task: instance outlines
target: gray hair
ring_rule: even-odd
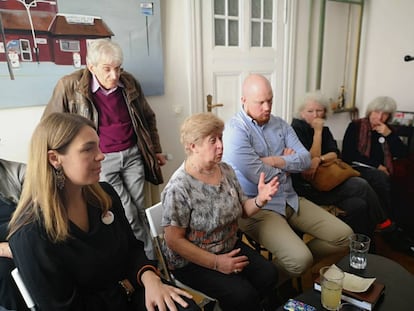
[[[369,117],[370,113],[374,111],[379,111],[387,113],[389,113],[390,117],[387,121],[391,119],[396,111],[397,107],[396,101],[392,98],[387,96],[379,96],[372,100],[369,104],[366,111],[366,117]]]
[[[123,53],[121,47],[116,43],[107,38],[105,39],[101,39],[93,40],[88,46],[86,59],[86,63],[95,66],[97,66],[102,59],[109,60],[119,65],[121,65],[123,61]]]
[[[328,111],[329,107],[329,101],[326,95],[323,94],[320,90],[316,90],[316,91],[306,93],[302,100],[300,102],[296,115],[299,118],[301,118],[301,114],[305,108],[306,104],[309,102],[313,101],[319,103],[324,108],[325,112],[325,115]]]

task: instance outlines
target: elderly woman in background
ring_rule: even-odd
[[[392,160],[395,158],[400,158],[407,155],[408,149],[397,135],[388,124],[396,110],[396,103],[394,99],[386,96],[381,96],[376,98],[368,105],[365,118],[352,121],[348,126],[344,135],[342,153],[343,160],[354,166],[354,168],[360,172],[362,177],[368,181],[379,197],[385,211],[392,216],[391,193],[390,176],[393,172],[393,167]]]
[[[99,147],[99,140],[93,122],[79,115],[64,113],[52,113],[43,119],[36,128],[31,139],[27,169],[22,193],[16,210],[10,222],[9,242],[15,262],[26,285],[37,306],[43,311],[68,310],[87,311],[120,310],[144,310],[155,311],[200,310],[187,292],[162,282],[157,269],[145,255],[144,244],[136,239],[125,215],[121,201],[115,190],[107,183],[98,181],[104,156]]]
[[[394,227],[386,212],[382,207],[376,194],[367,181],[360,177],[352,177],[342,183],[330,191],[317,191],[309,182],[313,177],[318,168],[322,163],[331,161],[340,157],[340,153],[335,140],[329,128],[325,125],[325,121],[328,107],[328,99],[322,92],[317,91],[306,94],[300,106],[297,114],[298,118],[294,118],[292,122],[292,126],[301,142],[311,152],[311,167],[306,171],[299,174],[294,174],[293,179],[295,189],[299,194],[320,205],[334,205],[345,211],[345,215],[338,215],[342,220],[352,227],[355,233],[363,233],[372,237],[375,228],[384,231],[391,231]]]
[[[162,224],[165,228],[165,242],[164,251],[170,268],[177,279],[217,299],[223,310],[255,311],[276,309],[269,300],[276,298],[275,289],[278,277],[277,270],[273,264],[239,239],[238,234],[238,221],[240,217],[247,217],[259,211],[276,192],[278,187],[277,177],[265,184],[263,172],[258,187],[258,195],[254,198],[248,199],[242,191],[233,169],[225,163],[221,162],[223,151],[222,134],[224,127],[224,122],[211,113],[200,113],[187,118],[181,128],[181,141],[188,157],[172,176],[162,193],[163,213]]]

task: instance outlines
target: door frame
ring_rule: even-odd
[[[189,66],[189,75],[192,79],[189,79],[189,97],[190,101],[189,110],[190,114],[192,114],[204,111],[206,100],[203,96],[203,69],[202,46],[202,23],[201,0],[187,0],[187,8],[188,38],[189,58],[188,62]],[[292,118],[294,105],[293,101],[294,95],[294,58],[296,50],[296,30],[297,20],[298,0],[284,0],[284,23],[285,25],[283,70],[282,85],[282,114],[280,117],[289,122]]]

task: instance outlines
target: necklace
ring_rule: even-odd
[[[200,174],[209,176],[213,175],[216,171],[217,168],[216,164],[212,169],[205,169],[197,167],[192,161],[188,161],[188,160],[185,162],[189,163],[192,168]]]

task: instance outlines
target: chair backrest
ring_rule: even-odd
[[[150,232],[152,237],[156,252],[158,253],[158,257],[160,265],[160,270],[164,278],[169,281],[174,282],[167,266],[166,261],[162,252],[161,246],[163,237],[163,227],[161,226],[162,216],[162,212],[163,208],[161,202],[159,202],[150,207],[146,208],[145,212],[150,228]]]
[[[31,310],[36,310],[35,304],[22,279],[18,270],[18,268],[16,268],[12,270],[11,274],[22,296],[23,297],[27,307]]]
[[[149,223],[151,234],[153,238],[160,237],[162,237],[163,233],[163,227],[161,226],[162,214],[162,203],[160,202],[152,206],[147,208],[145,211]]]

